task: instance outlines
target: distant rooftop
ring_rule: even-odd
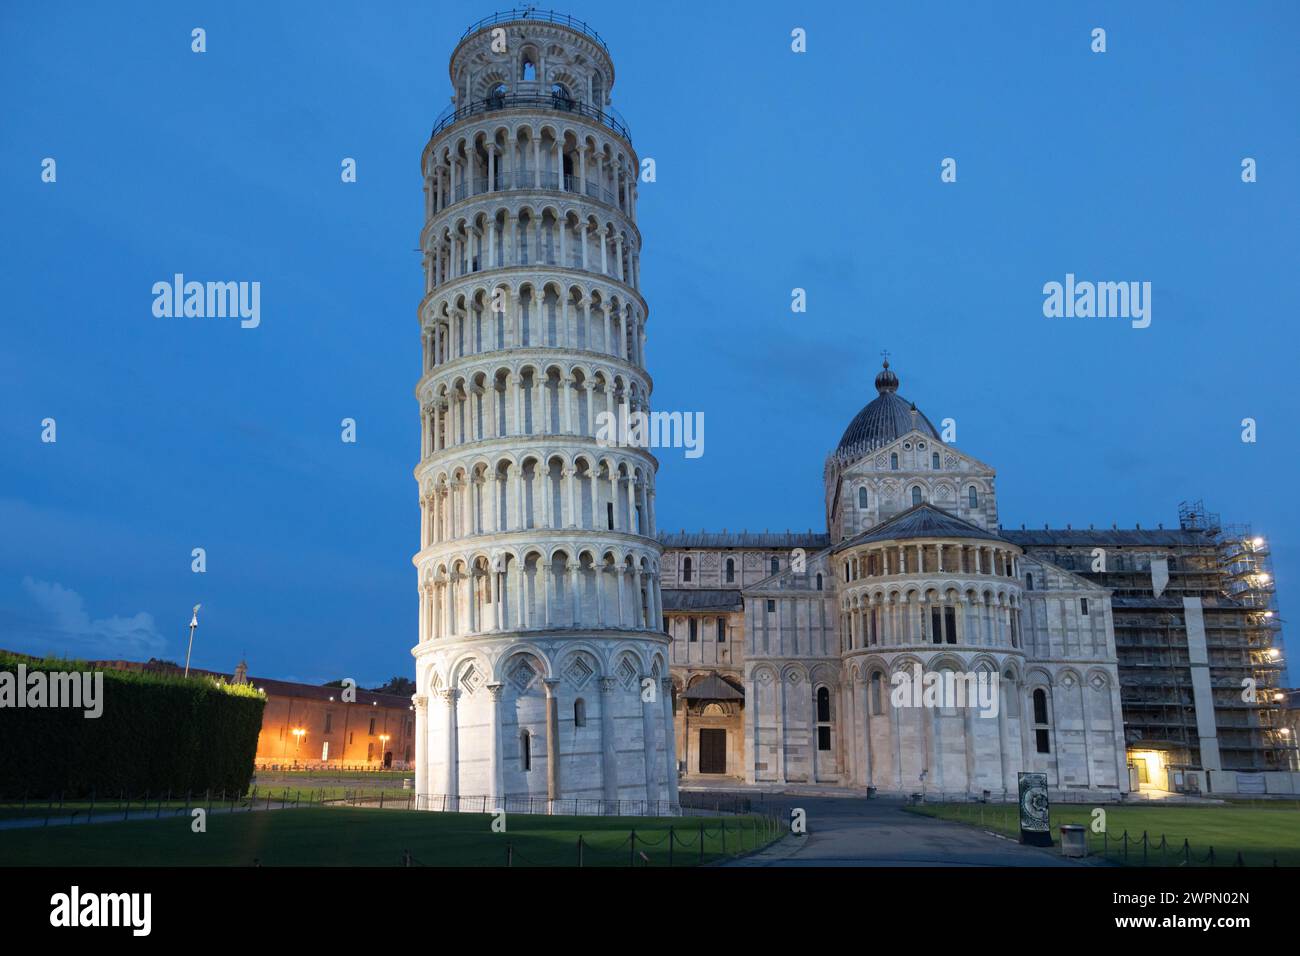
[[[999,533],[1006,539],[1022,547],[1031,546],[1074,546],[1078,547],[1104,545],[1117,546],[1205,546],[1214,544],[1214,540],[1201,531],[1190,531],[1178,529],[1049,529],[1025,529],[1015,530],[1003,528]]]
[[[788,530],[781,532],[751,532],[744,530],[737,532],[710,532],[702,530],[698,532],[688,532],[684,530],[674,533],[660,531],[658,541],[666,548],[786,548],[801,547],[812,550],[820,550],[830,546],[831,540],[828,534],[815,532],[811,530],[795,532]]]

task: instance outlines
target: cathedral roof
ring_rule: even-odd
[[[836,450],[836,454],[853,455],[886,445],[914,429],[938,439],[939,435],[929,419],[911,403],[897,394],[900,379],[885,360],[881,371],[874,380],[879,396],[863,407],[846,428]]]
[[[743,548],[762,549],[803,547],[812,550],[820,550],[830,545],[830,536],[825,533],[817,533],[810,530],[803,532],[726,532],[688,532],[684,530],[676,533],[660,531],[658,535],[659,542],[667,549],[682,549]]]
[[[923,538],[965,538],[1012,543],[998,533],[987,530],[950,514],[928,503],[921,503],[841,543],[837,550],[878,541],[890,541]]]
[[[685,690],[681,697],[690,700],[715,700],[730,701],[735,700],[744,701],[744,693],[726,678],[721,675],[716,671],[711,671],[708,675]]]
[[[688,589],[664,588],[661,590],[663,611],[699,611],[738,610],[743,607],[742,593],[739,587],[732,588],[692,588]]]

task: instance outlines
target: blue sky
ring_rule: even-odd
[[[933,420],[956,418],[959,446],[997,468],[1004,525],[1176,525],[1179,500],[1196,497],[1271,538],[1284,616],[1300,583],[1300,524],[1286,480],[1296,473],[1296,230],[1300,217],[1295,3],[993,3],[825,4],[571,4],[608,41],[618,67],[613,99],[658,178],[642,186],[639,214],[655,408],[705,412],[705,456],[662,451],[657,503],[661,529],[823,528],[822,461],[872,390],[880,350],[889,348],[902,388]],[[316,681],[351,675],[364,684],[409,672],[415,636],[418,448],[420,152],[450,95],[446,59],[465,26],[493,8],[439,3],[324,3],[120,4],[91,9],[11,0],[0,9],[0,237],[7,306],[0,366],[0,647],[91,656],[183,658],[190,605],[204,602],[195,665],[228,670],[245,654],[255,675]],[[152,316],[152,284],[178,272],[197,279],[261,281],[262,324]],[[1045,319],[1042,285],[1065,277],[1152,282],[1152,326],[1138,331],[1121,319]],[[808,289],[808,313],[790,313],[791,288]],[[358,183],[340,183],[342,157],[357,159]],[[808,53],[790,52],[791,28],[808,30]],[[357,419],[358,443],[339,441],[341,418]],[[1240,182],[1242,157],[1258,160],[1258,183]],[[939,182],[942,158],[958,160],[958,182]],[[207,574],[190,572],[192,548],[207,549]],[[1091,29],[1107,29],[1107,53],[1089,51]],[[1258,420],[1258,442],[1241,442],[1241,418]],[[190,52],[194,26],[206,28],[208,53]],[[56,158],[57,183],[41,183],[42,158]],[[57,443],[39,441],[44,418],[57,420]]]

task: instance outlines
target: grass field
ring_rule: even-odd
[[[509,857],[511,866],[577,866],[579,841],[582,837],[582,866],[668,866],[670,838],[673,866],[691,866],[754,849],[771,841],[764,822],[754,817],[702,818],[568,817],[515,814],[506,817],[506,833],[491,832],[491,815],[342,808],[295,809],[208,815],[206,833],[192,833],[188,814],[164,819],[0,831],[0,866],[252,866],[256,860],[262,866],[400,866],[408,849],[416,866],[505,866]],[[701,827],[704,841],[703,860],[700,851]]]
[[[1055,806],[1050,809],[1054,843],[1059,846],[1059,824],[1078,824],[1086,826],[1089,852],[1132,865],[1210,865],[1210,849],[1214,851],[1213,865],[1235,865],[1239,851],[1246,866],[1300,866],[1300,809],[1292,802],[1273,805],[1256,803],[1219,806],[1105,806],[1106,835],[1092,832],[1092,808],[1087,806]],[[971,803],[922,805],[908,808],[914,812],[974,825],[1006,836],[1017,837],[1020,829],[1017,805]],[[1142,844],[1144,831],[1147,837],[1145,857]],[[1126,854],[1124,835],[1128,835]]]

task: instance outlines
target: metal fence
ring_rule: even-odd
[[[537,109],[577,115],[593,120],[620,136],[630,144],[632,140],[630,129],[620,115],[611,108],[607,111],[560,94],[559,93],[501,93],[470,102],[458,108],[448,107],[437,119],[431,131],[431,138],[448,127],[464,119],[506,109]]]
[[[587,36],[607,50],[607,44],[591,26],[584,21],[566,14],[562,14],[555,11],[539,11],[531,7],[498,12],[474,22],[462,35],[462,39],[489,26],[521,20],[530,20],[566,26]]]
[[[485,865],[552,867],[561,866],[656,866],[701,865],[716,859],[732,857],[759,850],[784,835],[786,826],[779,819],[769,816],[753,816],[728,823],[724,817],[714,826],[706,826],[704,821],[671,825],[654,839],[632,828],[625,839],[614,847],[598,845],[588,834],[579,834],[569,851],[558,851],[549,859],[541,860],[524,855],[515,841],[507,839],[497,860],[484,860]],[[407,850],[402,853],[401,866],[420,867],[440,865],[420,860]]]

